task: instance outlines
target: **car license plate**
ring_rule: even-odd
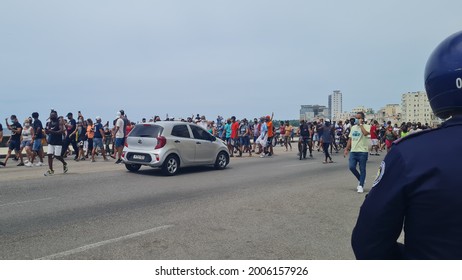
[[[133,159],[142,160],[146,159],[145,158],[145,156],[143,155],[133,155]]]

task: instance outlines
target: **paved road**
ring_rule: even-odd
[[[44,178],[45,167],[24,168],[14,167],[0,169],[0,259],[246,259],[354,259],[350,244],[351,232],[365,194],[358,194],[355,190],[357,183],[347,168],[347,161],[341,154],[334,154],[334,164],[322,164],[323,154],[315,152],[315,159],[298,160],[295,152],[286,152],[277,147],[276,156],[269,158],[233,158],[227,170],[217,171],[209,167],[186,169],[176,177],[163,177],[157,169],[144,168],[137,174],[127,172],[123,165],[115,165],[111,162],[69,162],[71,171],[63,176],[60,163],[55,163],[56,176]],[[382,157],[369,157],[367,180],[369,186],[373,180]]]

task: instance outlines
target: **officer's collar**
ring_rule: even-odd
[[[457,115],[452,117],[443,123],[442,126],[445,127],[457,125],[462,125],[462,115]]]

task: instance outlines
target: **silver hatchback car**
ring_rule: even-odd
[[[177,174],[180,167],[204,165],[214,165],[216,169],[225,169],[229,162],[229,155],[227,147],[222,140],[218,139],[199,126],[194,124],[176,121],[165,121],[161,122],[138,124],[134,127],[128,136],[123,150],[122,159],[128,171],[137,172],[143,165],[161,169],[163,174],[171,176]]]

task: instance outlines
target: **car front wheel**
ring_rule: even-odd
[[[220,170],[225,169],[229,162],[229,157],[227,153],[223,151],[221,151],[217,156],[215,164],[215,168]]]

